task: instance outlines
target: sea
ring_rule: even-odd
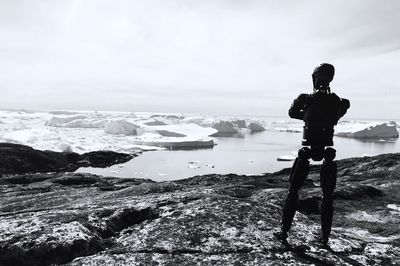
[[[105,168],[94,168],[90,167],[80,168],[75,172],[98,174],[104,176],[109,176],[125,178],[145,178],[157,181],[167,181],[207,174],[223,174],[258,175],[265,173],[271,173],[292,166],[294,158],[301,147],[302,130],[302,122],[283,117],[265,116],[239,116],[234,117],[220,116],[208,116],[195,114],[174,114],[119,112],[78,111],[46,111],[2,110],[0,114],[0,142],[20,143],[44,150],[84,152],[96,150],[110,150],[134,153],[138,155],[128,162]],[[198,130],[217,121],[230,121],[240,119],[249,122],[254,121],[265,127],[264,131],[254,132],[244,129],[234,136],[216,137],[204,136],[204,139],[212,139],[216,145],[206,148],[195,148],[180,150],[138,145],[134,144],[138,137],[121,134],[112,134],[104,129],[108,123],[118,121],[118,128],[123,134],[127,124],[136,124],[147,132],[140,137],[158,141],[170,139],[148,131],[151,126],[145,126],[145,122],[154,121],[162,121],[166,128],[175,129],[184,128],[186,134],[190,136],[193,129],[193,139],[199,139],[199,132],[205,134],[206,130]],[[397,138],[384,139],[380,138],[361,139],[335,136],[334,141],[338,159],[400,152],[400,143]],[[373,123],[377,124],[390,122],[390,120],[344,119],[338,126],[360,128],[365,127]],[[193,125],[193,121],[200,121],[201,126]]]

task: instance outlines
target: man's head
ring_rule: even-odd
[[[335,72],[334,66],[330,64],[326,63],[324,63],[315,68],[315,69],[312,75],[313,80],[314,90],[322,90],[324,91],[329,89],[329,84],[333,79]]]

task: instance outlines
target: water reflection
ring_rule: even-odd
[[[153,151],[144,153],[138,157],[123,165],[112,166],[106,169],[84,168],[79,169],[79,172],[89,172],[108,176],[150,178],[154,180],[170,180],[184,178],[196,175],[216,173],[223,174],[231,173],[244,174],[258,174],[276,171],[286,167],[291,167],[292,162],[282,161],[277,160],[278,157],[284,155],[291,155],[297,151],[301,146],[301,134],[295,133],[270,131],[260,132],[261,133],[248,134],[243,138],[228,138],[216,137],[214,139],[217,144],[213,149],[191,150]],[[378,140],[362,140],[350,138],[338,137],[334,137],[334,141],[338,159],[378,154],[400,152],[400,146],[399,141],[393,139],[384,141]]]

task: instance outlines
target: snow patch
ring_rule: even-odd
[[[398,206],[395,204],[388,204],[387,207],[388,208],[392,210],[394,210],[400,212],[400,206]]]

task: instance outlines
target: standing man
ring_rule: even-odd
[[[320,161],[323,159],[320,172],[320,182],[323,194],[321,209],[321,243],[327,246],[331,229],[333,214],[333,193],[336,185],[337,171],[337,165],[334,159],[336,155],[336,150],[332,148],[333,144],[334,127],[350,106],[349,100],[338,97],[335,93],[331,93],[329,85],[333,79],[335,70],[332,64],[323,63],[315,69],[312,75],[314,89],[312,94],[300,94],[294,101],[289,110],[289,115],[291,118],[303,120],[305,124],[303,132],[302,148],[298,151],[298,156],[294,162],[290,176],[290,182],[289,191],[285,203],[283,211],[281,232],[276,236],[287,244],[288,232],[290,228],[295,214],[299,191],[305,182],[309,171],[309,160]]]

